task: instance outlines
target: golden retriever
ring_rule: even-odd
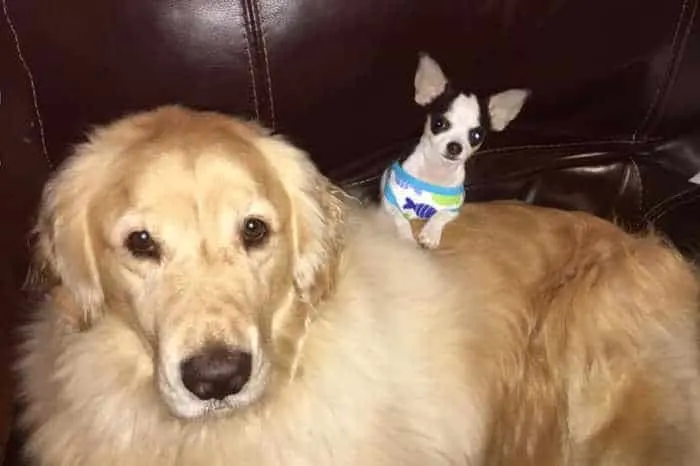
[[[634,237],[597,218],[505,202],[466,206],[459,219],[447,226],[441,249],[429,252],[397,239],[390,220],[376,210],[359,208],[323,178],[302,151],[252,124],[218,114],[166,107],[124,118],[93,133],[46,186],[38,221],[37,277],[48,298],[28,327],[19,365],[29,459],[41,466],[417,465],[700,465],[700,384],[697,328],[698,288],[692,268],[654,236]]]

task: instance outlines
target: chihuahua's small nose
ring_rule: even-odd
[[[459,155],[462,151],[462,145],[456,142],[451,142],[447,144],[447,151],[449,155],[455,156]]]

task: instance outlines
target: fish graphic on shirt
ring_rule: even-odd
[[[426,220],[433,216],[437,212],[436,208],[429,204],[421,203],[417,203],[410,198],[408,196],[405,200],[405,203],[402,208],[404,210],[408,210],[412,211],[421,219]]]

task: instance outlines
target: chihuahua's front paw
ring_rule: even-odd
[[[429,222],[424,225],[418,236],[418,244],[427,249],[435,249],[439,246],[441,239],[444,225],[439,223],[433,222]]]

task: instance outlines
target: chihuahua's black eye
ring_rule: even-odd
[[[437,134],[447,130],[450,128],[450,124],[448,120],[444,116],[440,115],[432,115],[431,118],[431,130],[433,134]]]
[[[261,219],[254,217],[249,217],[244,220],[241,233],[244,246],[247,248],[255,247],[261,245],[267,238],[269,231],[268,225]]]
[[[126,239],[124,245],[134,257],[141,258],[152,259],[156,260],[160,259],[160,248],[156,241],[152,237],[148,231],[144,230],[130,232]]]
[[[483,141],[484,133],[482,128],[474,128],[469,131],[468,135],[470,146],[474,147],[478,145]]]

